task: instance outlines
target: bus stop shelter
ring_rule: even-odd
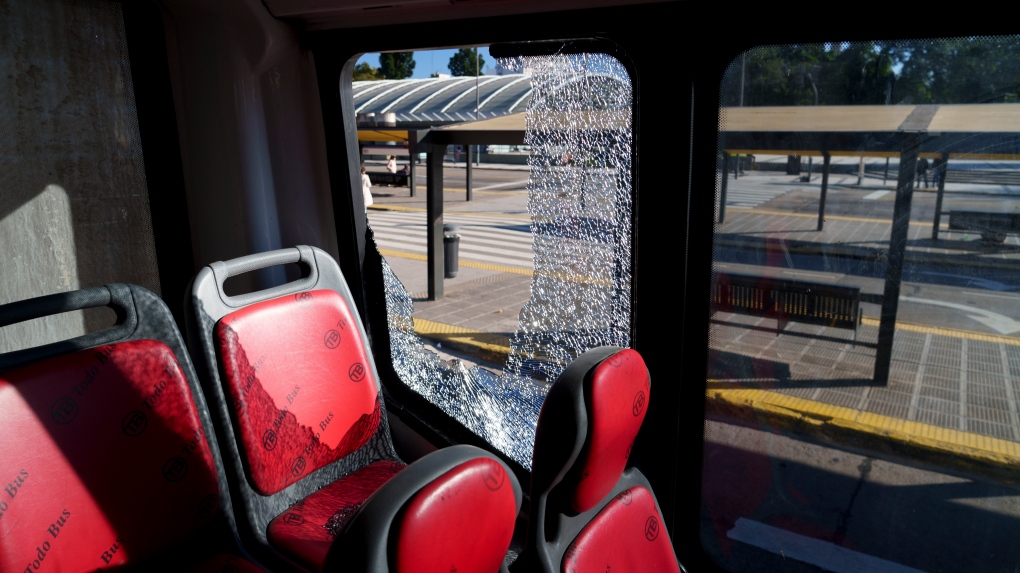
[[[899,157],[899,166],[884,289],[881,299],[881,312],[874,375],[875,383],[887,384],[889,376],[917,162],[920,156],[938,159],[942,175],[939,179],[935,212],[933,238],[938,238],[945,182],[945,169],[952,159],[971,158],[1020,159],[1020,104],[972,105],[842,106],[741,107],[720,109],[720,144],[723,161],[722,187],[720,191],[720,219],[725,218],[725,193],[729,156],[743,154],[821,155],[823,159],[818,220],[818,231],[823,228],[831,156],[835,155],[856,156]]]
[[[524,143],[525,127],[524,112],[480,120],[425,129],[382,129],[375,127],[359,127],[359,141],[362,145],[386,142],[405,144],[409,154],[414,157],[423,151],[426,155],[427,176],[426,183],[426,212],[428,300],[436,300],[443,297],[444,260],[443,241],[443,192],[444,186],[443,163],[448,145],[464,145],[468,151],[466,162],[466,183],[467,201],[472,199],[472,145],[520,145]],[[415,196],[415,161],[411,160],[409,183],[411,196]]]

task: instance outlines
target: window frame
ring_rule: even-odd
[[[663,406],[650,410],[631,459],[652,482],[668,526],[672,529],[677,443],[677,413],[672,405],[678,404],[680,385],[671,382],[666,357],[674,357],[676,350],[663,346],[652,333],[661,315],[651,303],[646,311],[640,300],[654,300],[677,291],[665,285],[670,270],[656,267],[651,253],[641,254],[639,238],[654,229],[684,232],[686,224],[655,215],[670,207],[686,214],[686,192],[645,200],[640,193],[644,181],[661,188],[687,179],[686,161],[677,162],[675,157],[689,158],[689,138],[682,136],[671,142],[677,133],[690,133],[687,123],[690,95],[684,90],[676,97],[664,97],[662,93],[671,91],[672,78],[642,73],[645,68],[651,69],[670,37],[668,23],[676,19],[679,3],[549,13],[539,16],[512,16],[362,29],[310,32],[305,35],[316,61],[335,216],[341,248],[340,263],[354,293],[371,340],[389,409],[433,444],[470,443],[500,454],[435,406],[406,387],[398,378],[386,358],[390,355],[384,294],[374,254],[367,252],[363,214],[353,206],[352,191],[360,188],[359,169],[350,79],[355,60],[363,53],[437,48],[437,37],[449,46],[487,45],[504,43],[577,41],[581,45],[596,39],[601,50],[617,57],[631,72],[634,97],[633,130],[632,346],[643,353],[654,375],[658,373],[657,398]],[[642,106],[647,99],[673,104],[681,111],[678,131],[650,129],[651,139],[642,140]],[[671,170],[642,171],[642,156],[649,165],[671,165]],[[531,477],[523,468],[502,456],[527,484]],[[648,42],[649,22],[659,29],[655,42]],[[659,94],[649,98],[646,92],[658,90]],[[646,279],[645,267],[655,270]]]

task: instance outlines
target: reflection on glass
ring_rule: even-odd
[[[922,42],[875,42],[761,47],[749,51],[730,64],[721,89],[708,391],[703,536],[706,549],[726,568],[744,571],[755,560],[793,560],[795,570],[1012,571],[1020,562],[1013,534],[1020,525],[1020,496],[1014,488],[1020,463],[1020,239],[1020,90],[1020,41],[1002,37]]]

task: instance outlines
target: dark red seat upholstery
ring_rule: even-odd
[[[0,354],[0,417],[5,423],[0,437],[0,483],[0,571],[50,571],[88,572],[130,564],[150,570],[212,570],[216,563],[233,564],[240,572],[261,570],[239,556],[213,555],[217,549],[236,549],[228,494],[220,479],[219,453],[195,374],[171,315],[160,299],[142,288],[126,284],[48,296],[0,306],[0,327],[75,309],[109,306],[115,310],[119,321],[113,328],[57,343]]]
[[[323,251],[309,247],[300,247],[211,264],[195,277],[188,302],[189,336],[203,375],[229,463],[229,476],[240,503],[239,526],[246,540],[266,558],[305,570],[384,571],[451,571],[497,572],[508,549],[521,496],[515,477],[500,460],[469,445],[440,450],[406,467],[397,457],[391,441],[376,368],[363,327],[337,263]],[[225,295],[222,284],[230,276],[285,263],[299,263],[308,276],[275,288],[238,296]],[[465,534],[486,532],[485,542],[469,542]],[[499,477],[499,488],[485,488],[489,474]],[[462,508],[471,518],[464,518],[455,510],[464,499],[472,502]],[[429,558],[439,559],[438,569],[429,567]]]
[[[587,352],[571,363],[552,385],[539,416],[533,458],[531,507],[526,549],[514,565],[514,570],[572,573],[618,571],[653,571],[660,573],[681,571],[648,480],[634,467],[625,470],[633,444],[645,416],[650,395],[650,376],[642,357],[632,349],[601,347]]]

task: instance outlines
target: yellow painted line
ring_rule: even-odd
[[[422,337],[439,341],[454,349],[463,351],[477,357],[496,363],[505,363],[510,351],[509,338],[498,334],[477,331],[418,318],[413,318],[415,333]]]
[[[801,430],[814,428],[824,433],[827,429],[832,433],[853,432],[863,436],[892,441],[929,453],[948,454],[966,465],[988,465],[1012,472],[1015,480],[1020,466],[1020,443],[852,409],[818,402],[767,390],[739,388],[720,389],[718,381],[710,380],[706,398],[709,405],[720,410],[750,410],[759,419],[763,417]]]
[[[532,271],[529,269],[488,264],[461,260],[459,266],[517,274],[526,275],[531,275]],[[386,249],[378,249],[381,255],[423,261],[429,260],[426,255]]]
[[[501,191],[483,190],[475,189],[472,193],[479,194],[485,194],[509,196],[521,196],[526,197],[530,195],[525,191]],[[443,191],[450,192],[466,193],[466,188],[451,188],[447,187]]]
[[[613,282],[609,280],[602,280],[586,276],[555,272],[543,272],[541,276],[555,280],[580,284],[590,284],[600,286],[612,286]],[[529,269],[488,264],[461,260],[458,265],[466,267],[525,275],[532,275],[533,271]],[[427,255],[385,249],[378,249],[381,255],[422,261],[427,261]]]
[[[794,213],[766,210],[735,208],[728,208],[727,212],[738,212],[791,217],[806,218],[817,220],[817,213],[813,214]],[[863,222],[869,222],[892,225],[891,219],[880,219],[834,215],[825,215],[825,221],[836,220]],[[920,221],[910,221],[910,225],[932,226],[932,223]]]
[[[1020,338],[974,332],[963,330],[906,323],[896,321],[895,326],[897,330],[939,335],[960,339],[964,339],[1017,346],[1020,346]],[[862,324],[878,327],[880,324],[880,320],[875,318],[863,317]]]
[[[723,151],[732,155],[755,155],[770,156],[797,155],[803,157],[823,157],[820,150],[780,150],[742,149],[727,149]],[[948,158],[959,160],[963,159],[976,160],[1015,160],[1020,159],[1020,155],[1016,154],[959,153],[951,153]],[[901,156],[901,152],[866,152],[851,150],[849,151],[829,151],[830,156],[853,157],[891,158],[897,158]],[[919,152],[918,156],[932,159],[941,157],[941,153],[935,152]]]
[[[531,220],[531,215],[511,214],[505,214],[478,212],[456,211],[444,211],[444,214],[457,215],[486,217],[503,219],[504,218]],[[387,205],[374,205],[369,207],[369,209],[376,210],[385,210],[407,212],[426,212],[426,208],[404,206],[400,205]]]
[[[723,151],[730,154],[749,155],[762,155],[766,156],[773,155],[797,155],[803,157],[822,157],[821,151],[817,150],[784,150],[780,151],[772,150],[748,149],[727,149]],[[834,157],[863,157],[886,158],[896,158],[902,155],[898,152],[870,152],[852,151],[830,151],[829,154]],[[924,156],[937,157],[940,155],[933,153],[922,153],[918,156]]]

